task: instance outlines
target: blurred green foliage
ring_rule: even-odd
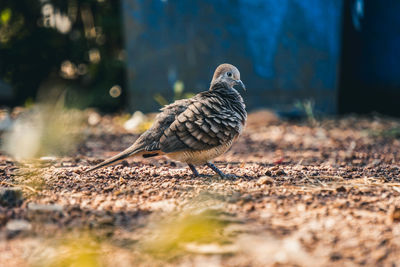
[[[173,91],[174,93],[173,99],[169,100],[159,93],[155,94],[154,96],[154,100],[162,107],[176,100],[190,98],[194,96],[195,94],[191,92],[184,92],[184,84],[182,81],[178,80],[174,83],[173,87]]]
[[[109,111],[114,110],[123,105],[125,83],[122,23],[119,1],[111,0],[43,0],[39,1],[23,0],[1,0],[0,10],[0,79],[12,85],[14,98],[11,105],[21,105],[35,99],[39,90],[49,90],[55,88],[67,91],[67,105],[81,108],[89,106],[97,107]],[[118,97],[112,97],[109,89],[116,85],[122,87],[122,94]]]
[[[315,104],[313,100],[304,100],[302,101],[296,101],[294,105],[295,107],[296,108],[304,114],[308,121],[312,126],[317,126],[317,120],[315,114]]]
[[[392,127],[392,128],[381,130],[370,130],[366,132],[371,136],[376,137],[390,138],[399,139],[400,139],[400,127]]]

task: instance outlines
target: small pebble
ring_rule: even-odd
[[[393,222],[400,222],[400,207],[392,207],[389,211],[390,221]]]
[[[32,203],[32,202],[28,204],[28,210],[32,211],[47,212],[59,212],[63,211],[63,206],[55,204],[42,204]]]
[[[6,225],[6,230],[12,232],[18,232],[27,231],[31,230],[32,226],[31,225],[28,221],[24,220],[10,220]]]
[[[336,190],[338,192],[346,192],[347,191],[345,187],[343,186],[339,186],[341,187],[337,187]]]
[[[257,181],[257,184],[262,185],[269,185],[274,183],[274,179],[268,176],[264,176],[260,177]]]

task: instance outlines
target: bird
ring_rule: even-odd
[[[227,151],[242,132],[245,126],[247,118],[246,106],[241,95],[234,87],[238,86],[246,92],[246,87],[241,80],[239,70],[233,65],[225,63],[218,66],[215,71],[210,84],[209,90],[201,92],[191,98],[178,100],[160,109],[160,113],[156,116],[153,125],[146,131],[129,147],[120,153],[102,162],[86,171],[90,172],[115,163],[132,156],[139,156],[146,158],[164,155],[173,160],[179,161],[187,164],[195,177],[200,176],[195,166],[200,165],[206,165],[222,178],[228,178],[235,175],[225,174],[214,165],[211,160]]]

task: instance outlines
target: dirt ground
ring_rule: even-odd
[[[237,175],[237,179],[220,179],[205,167],[198,167],[199,172],[208,176],[193,178],[187,166],[163,157],[146,159],[134,158],[116,165],[85,175],[84,170],[130,145],[139,136],[126,131],[113,116],[103,116],[96,125],[86,126],[84,140],[72,156],[59,158],[48,157],[32,162],[17,163],[2,153],[0,160],[0,179],[3,189],[14,185],[18,187],[14,197],[8,197],[0,207],[0,266],[218,266],[400,266],[400,122],[392,119],[372,116],[364,118],[352,116],[339,119],[326,119],[311,123],[306,121],[288,122],[279,119],[269,112],[262,111],[251,114],[245,132],[228,152],[214,161],[223,172]]]

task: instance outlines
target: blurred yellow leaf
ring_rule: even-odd
[[[47,255],[39,260],[37,263],[37,266],[42,266],[51,267],[55,266],[66,267],[91,267],[104,266],[100,263],[103,261],[102,258],[101,243],[94,238],[87,234],[83,233],[83,237],[79,237],[75,238],[71,237],[67,237],[62,243],[55,245],[56,252],[51,255]]]
[[[12,14],[12,12],[10,8],[5,8],[7,9],[2,10],[0,16],[0,17],[2,24],[6,25],[10,21]]]
[[[175,82],[173,87],[175,96],[179,96],[183,93],[184,89],[184,83],[181,81],[179,80]]]
[[[162,256],[168,254],[169,256],[173,256],[180,252],[185,251],[187,243],[205,244],[212,243],[217,244],[226,242],[226,238],[223,234],[223,230],[228,223],[220,217],[218,210],[207,209],[201,212],[190,212],[181,214],[156,228],[157,229],[153,229],[154,237],[144,243],[144,249],[151,254]]]
[[[164,106],[168,104],[168,101],[160,94],[158,93],[154,95],[154,98],[155,100],[160,106]]]

